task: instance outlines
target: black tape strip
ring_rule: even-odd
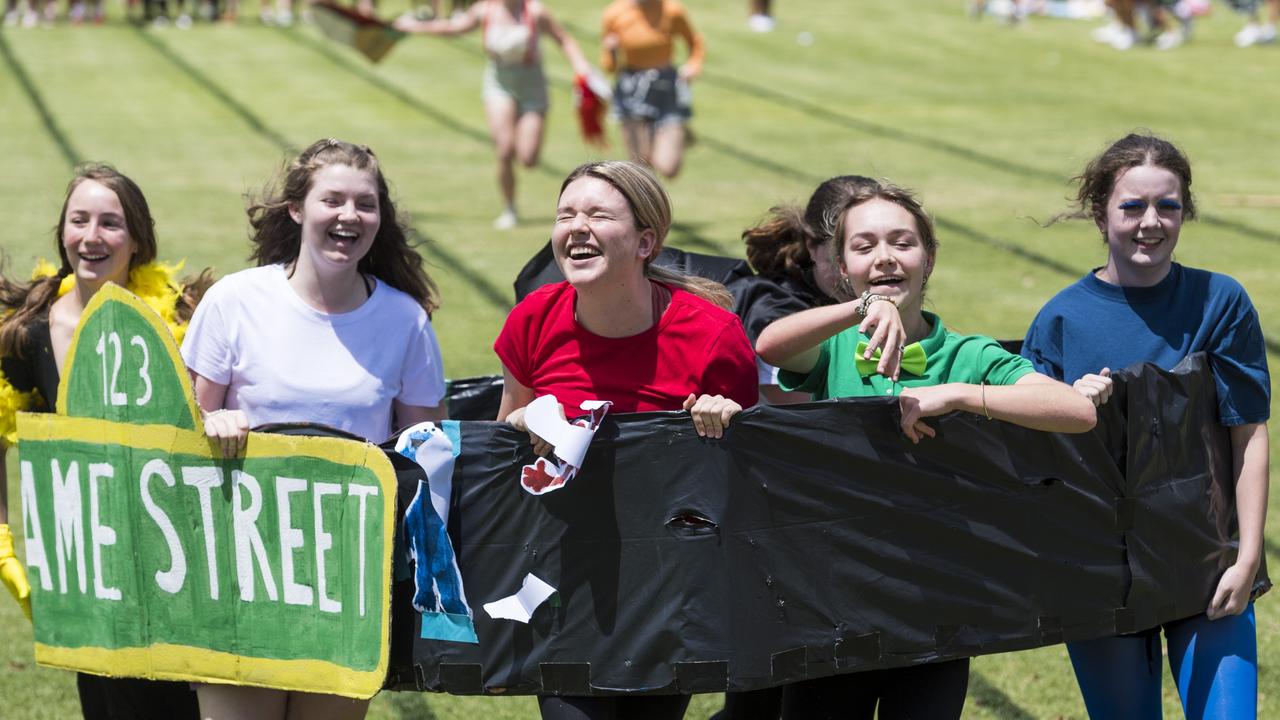
[[[1042,644],[1055,644],[1063,642],[1063,635],[1061,619],[1055,616],[1042,616],[1038,618],[1038,628]]]
[[[442,663],[439,667],[439,677],[441,688],[446,692],[453,694],[478,694],[484,691],[480,664],[454,664]]]
[[[1136,498],[1117,498],[1116,504],[1115,531],[1126,531],[1133,528],[1138,507],[1138,503]]]
[[[881,633],[871,633],[858,636],[842,638],[835,643],[834,650],[836,667],[840,669],[877,662],[882,658]]]
[[[681,662],[675,664],[675,675],[676,685],[681,694],[687,694],[725,691],[728,686],[728,661],[705,661],[703,662]]]
[[[829,674],[835,670],[835,642],[828,645],[807,645],[806,664],[806,673],[811,676]]]
[[[587,696],[591,694],[590,677],[590,663],[541,663],[539,667],[541,676],[543,694]]]
[[[1115,629],[1114,634],[1118,635],[1131,634],[1135,632],[1136,628],[1135,614],[1130,608],[1118,608],[1113,610],[1114,622]]]
[[[940,654],[951,655],[961,655],[975,653],[981,650],[982,644],[974,627],[970,625],[958,624],[960,625],[941,625],[935,626],[935,647]]]
[[[771,661],[772,681],[776,684],[781,684],[792,681],[802,679],[806,676],[807,668],[807,649],[802,646],[796,648],[772,654]]]

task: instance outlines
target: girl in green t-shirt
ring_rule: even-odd
[[[762,360],[780,368],[779,382],[786,389],[804,390],[818,399],[880,395],[899,396],[902,430],[914,444],[936,433],[923,419],[955,411],[966,411],[1044,431],[1087,432],[1097,421],[1092,403],[1066,385],[1034,371],[1029,361],[1004,350],[989,337],[958,335],[945,330],[939,317],[922,309],[925,285],[935,265],[937,245],[932,221],[910,191],[882,182],[873,182],[853,194],[839,211],[831,251],[840,269],[842,293],[858,299],[800,312],[772,323],[759,336],[756,349]],[[967,688],[968,659],[903,668],[850,674],[801,682],[785,688],[784,717],[873,717],[878,703],[881,717],[960,717]],[[901,317],[901,326],[878,329],[870,337],[859,331],[870,305],[879,301],[895,304]],[[876,352],[868,358],[867,347],[883,347],[902,356],[889,377],[878,373]]]

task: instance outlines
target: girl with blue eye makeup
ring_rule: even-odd
[[[1195,217],[1189,161],[1173,144],[1154,136],[1131,134],[1111,145],[1080,174],[1075,216],[1092,217],[1108,248],[1107,262],[1058,294],[1040,312],[1027,333],[1022,352],[1040,372],[1070,383],[1098,406],[1108,401],[1112,390],[1111,370],[1148,361],[1168,370],[1194,352],[1208,352],[1217,387],[1220,422],[1230,431],[1239,536],[1237,561],[1225,571],[1203,613],[1138,634],[1068,644],[1069,654],[1091,718],[1161,718],[1161,632],[1166,638],[1169,663],[1187,718],[1255,719],[1257,706],[1256,622],[1251,598],[1261,557],[1268,490],[1268,434],[1270,387],[1265,348],[1257,313],[1242,286],[1227,276],[1179,265],[1172,260],[1183,221]]]

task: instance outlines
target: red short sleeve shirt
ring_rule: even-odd
[[[583,400],[599,399],[613,402],[613,412],[679,410],[689,394],[721,394],[746,407],[754,405],[758,396],[755,355],[737,316],[681,289],[671,288],[671,301],[658,323],[647,331],[625,338],[603,338],[582,328],[575,319],[576,292],[566,281],[542,287],[519,303],[509,315],[493,349],[515,380],[533,390],[536,396],[554,394],[572,416]]]

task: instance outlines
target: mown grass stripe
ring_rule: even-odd
[[[989,682],[981,673],[971,672],[969,682],[969,702],[987,707],[1003,720],[1034,720],[1035,716],[1025,710],[1004,692]]]
[[[33,108],[40,117],[42,125],[69,167],[74,167],[85,159],[74,146],[45,103],[43,97],[24,67],[18,60],[5,38],[5,33],[0,31],[0,53],[18,81]]]
[[[138,36],[150,47],[191,78],[193,83],[219,100],[257,134],[289,154],[296,154],[299,150],[286,136],[271,127],[247,107],[238,101],[212,79],[172,50],[169,46],[141,28],[135,28]],[[456,255],[446,250],[418,228],[410,226],[412,233],[421,239],[418,249],[436,260],[448,270],[465,278],[473,289],[497,309],[505,311],[513,306],[513,298],[476,270],[468,266]],[[297,36],[292,32],[285,32],[287,36]]]
[[[269,126],[245,106],[235,99],[210,77],[176,53],[165,43],[161,41],[143,27],[134,25],[135,35],[156,52],[189,77],[195,84],[218,100],[228,109],[238,117],[254,132],[287,153],[294,154],[300,150],[280,133]]]

